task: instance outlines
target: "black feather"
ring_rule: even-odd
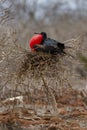
[[[34,48],[37,52],[38,51],[42,52],[40,51],[49,53],[54,54],[58,53],[61,54],[65,54],[64,49],[65,49],[65,45],[62,43],[50,38],[47,38],[47,34],[44,32],[39,33],[42,35],[43,35],[43,40],[41,44],[41,45],[36,44],[34,47]]]

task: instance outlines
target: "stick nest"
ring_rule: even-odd
[[[59,54],[55,55],[45,53],[37,52],[39,53],[34,53],[28,52],[25,57],[23,62],[22,62],[20,66],[21,66],[18,73],[18,77],[20,77],[26,75],[26,73],[31,73],[33,77],[34,75],[37,76],[39,75],[39,72],[47,75],[50,76],[50,72],[51,74],[51,75],[55,73],[57,70],[58,72],[59,65],[58,65],[61,61],[61,60],[63,57],[64,56]]]

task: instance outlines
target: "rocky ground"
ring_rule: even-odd
[[[40,90],[38,95],[36,96],[32,94],[33,96],[31,97],[32,101],[25,95],[17,98],[11,99],[10,98],[2,101],[1,103],[0,101],[0,130],[86,130],[87,128],[87,109],[86,102],[87,104],[87,100],[86,96],[85,98],[81,95],[84,95],[83,92],[72,89],[69,89],[65,88],[62,90],[63,94],[62,96],[58,96],[58,94],[56,93],[54,93],[57,105],[57,110],[55,114],[55,107],[51,101],[46,99],[46,97],[43,98],[43,92]]]

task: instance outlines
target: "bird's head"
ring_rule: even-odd
[[[42,33],[33,33],[37,35],[35,35],[30,39],[29,44],[30,48],[33,50],[34,50],[34,46],[39,44],[39,45],[43,44],[43,41],[47,38],[47,34],[44,32],[40,32]]]
[[[47,39],[47,35],[46,32],[36,33],[35,31],[35,34],[41,34],[42,35],[44,40]]]
[[[47,34],[44,32],[39,33],[43,36],[44,40],[47,39]]]

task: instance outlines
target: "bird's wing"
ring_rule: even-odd
[[[66,53],[62,50],[58,48],[56,48],[53,46],[44,45],[40,45],[36,44],[34,47],[34,49],[38,52],[44,52],[54,54],[58,53],[60,54],[64,54]]]
[[[52,47],[57,48],[57,41],[53,40],[54,39],[46,38],[48,39],[44,40],[43,45],[48,46],[54,46]]]
[[[49,38],[45,40],[43,44],[44,45],[49,46],[53,46],[55,48],[61,49],[61,50],[65,49],[65,45],[62,43],[50,38]]]
[[[35,50],[38,51],[44,51],[45,47],[44,45],[35,44],[34,47]]]
[[[36,44],[34,47],[35,50],[39,52],[48,52],[52,53],[57,49],[52,46],[42,45],[40,45]]]

